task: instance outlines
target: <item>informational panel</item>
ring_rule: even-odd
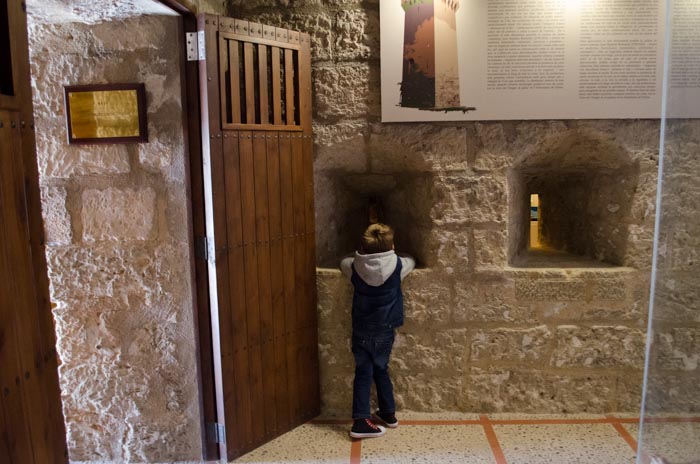
[[[381,0],[382,120],[386,122],[533,119],[658,118],[661,114],[664,66],[667,61],[671,117],[700,117],[700,0],[673,0],[670,13],[669,58],[664,61],[667,27],[666,0]]]

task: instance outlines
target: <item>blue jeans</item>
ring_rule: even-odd
[[[372,380],[376,385],[380,413],[395,413],[395,404],[393,394],[393,387],[388,371],[389,358],[392,350],[395,335],[393,330],[376,334],[363,334],[353,333],[352,340],[352,351],[354,355],[356,367],[353,388],[353,398],[352,415],[353,419],[371,418],[370,407],[370,393]]]

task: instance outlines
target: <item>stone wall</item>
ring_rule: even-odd
[[[311,33],[313,51],[316,208],[320,341],[323,404],[325,413],[348,414],[354,363],[349,348],[351,287],[334,268],[339,256],[353,249],[370,200],[380,199],[388,221],[397,225],[397,248],[415,254],[422,268],[405,280],[406,321],[397,338],[393,361],[397,398],[403,408],[423,410],[554,412],[585,412],[638,411],[641,393],[658,156],[659,122],[651,120],[380,124],[379,4],[375,1],[339,0],[326,2],[310,1],[257,0],[232,2],[234,16]],[[526,222],[531,180],[555,179],[561,172],[578,176],[589,185],[571,189],[566,200],[581,206],[581,217],[569,218],[591,226],[577,240],[582,247],[576,250],[618,267],[591,260],[574,267],[545,259],[535,268],[512,267],[527,240]],[[605,185],[613,180],[625,186]]]
[[[188,460],[201,457],[201,442],[192,277],[187,170],[183,132],[178,18],[172,16],[146,16],[87,25],[78,23],[50,24],[31,23],[30,28],[35,117],[50,279],[60,360],[60,378],[71,460],[130,462]],[[109,83],[144,82],[147,94],[149,143],[121,145],[67,145],[62,86],[69,84]]]
[[[646,400],[647,413],[667,413],[700,412],[700,318],[700,274],[697,269],[700,264],[700,211],[697,206],[700,202],[700,179],[697,175],[700,170],[700,125],[695,121],[669,121],[666,127],[664,172],[661,207],[659,249],[653,318],[652,323],[654,336],[649,363],[649,383]],[[649,443],[655,443],[659,437],[647,436]],[[646,432],[651,435],[653,428]]]

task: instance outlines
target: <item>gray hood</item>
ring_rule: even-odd
[[[353,265],[355,270],[364,282],[371,286],[378,287],[385,283],[387,279],[391,276],[396,269],[398,256],[391,250],[386,252],[370,254],[365,254],[355,253]]]

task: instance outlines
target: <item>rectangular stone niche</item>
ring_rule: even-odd
[[[373,204],[379,212],[379,220],[393,227],[395,231],[395,245],[397,251],[409,253],[416,258],[418,265],[422,267],[430,265],[432,260],[429,252],[428,238],[431,232],[430,210],[433,196],[432,175],[420,173],[384,174],[350,174],[344,173],[330,175],[318,182],[324,186],[324,192],[317,196],[317,221],[327,226],[317,228],[318,248],[318,262],[321,267],[337,267],[340,258],[358,248],[361,235],[369,224],[370,208]]]
[[[638,182],[639,168],[623,148],[596,140],[578,138],[574,136],[564,140],[561,145],[519,161],[508,173],[509,201],[509,263],[516,267],[592,267],[625,266],[626,249],[628,244],[631,209]],[[531,238],[531,197],[534,193],[539,196],[537,245]]]

